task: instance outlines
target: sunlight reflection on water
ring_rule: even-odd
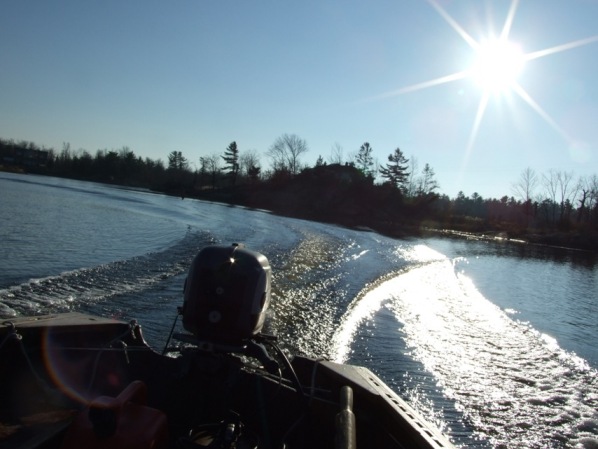
[[[371,289],[351,305],[334,340],[334,354],[337,361],[350,360],[355,341],[369,321],[382,319],[377,313],[383,306],[392,311],[405,344],[405,353],[421,363],[425,372],[431,373],[438,383],[440,394],[456,403],[466,422],[474,426],[479,438],[488,440],[493,447],[516,447],[525,448],[566,447],[577,442],[588,447],[597,443],[596,432],[598,425],[596,372],[582,359],[561,349],[554,338],[536,331],[527,324],[513,321],[509,315],[480,294],[471,280],[460,272],[454,262],[425,247],[414,247],[412,252],[401,249],[403,257],[421,257],[420,263]],[[360,351],[367,351],[367,357],[375,360],[380,340],[372,339],[372,344],[360,344]],[[422,382],[418,382],[417,389],[405,393],[413,400],[419,401]],[[369,327],[369,331],[376,335],[376,327]]]

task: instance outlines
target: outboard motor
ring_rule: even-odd
[[[265,320],[265,314],[270,301],[271,285],[271,269],[267,258],[259,253],[246,249],[238,243],[231,246],[212,246],[202,249],[192,262],[185,286],[183,310],[183,327],[194,335],[197,340],[236,345],[255,336],[261,331]]]

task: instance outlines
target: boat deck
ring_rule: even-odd
[[[151,349],[144,341],[139,326],[132,323],[74,313],[18,319],[0,325],[0,448],[57,448],[63,446],[76,426],[82,436],[80,418],[98,403],[116,404],[121,421],[129,404],[135,403],[149,416],[166,416],[168,447],[203,447],[189,440],[189,434],[214,436],[229,421],[244,432],[238,435],[238,447],[277,448],[281,447],[314,448],[335,447],[339,440],[345,441],[346,447],[375,448],[408,448],[437,449],[454,447],[441,433],[422,418],[368,369],[296,356],[288,367],[270,374],[259,364],[245,356],[204,351],[186,345],[176,356],[162,356]],[[124,390],[140,382],[145,392],[119,402]],[[352,396],[352,411],[346,414],[342,399],[348,388]],[[352,436],[352,425],[342,424],[344,415],[352,416],[356,437]],[[118,442],[110,438],[95,443],[111,443],[101,447],[119,448]]]

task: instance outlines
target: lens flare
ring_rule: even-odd
[[[100,348],[96,351],[88,351],[84,357],[80,349],[67,345],[53,334],[52,329],[48,328],[42,337],[42,349],[45,368],[55,386],[68,397],[78,403],[87,404],[102,392],[94,390],[94,379],[103,379],[104,386],[114,386],[118,388],[123,384],[124,374],[119,368],[120,364],[114,359],[115,354],[105,348]]]

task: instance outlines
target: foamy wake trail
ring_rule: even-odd
[[[192,248],[200,248],[210,241],[210,237],[203,233],[190,232],[180,241],[173,246],[162,251],[94,267],[65,272],[61,275],[38,279],[0,291],[0,317],[8,318],[20,315],[35,315],[73,310],[85,306],[119,295],[126,295],[141,291],[165,279],[186,271],[196,251]]]
[[[452,261],[444,258],[429,261],[378,285],[353,304],[336,336],[335,358],[340,361],[346,360],[352,336],[360,322],[366,319],[382,306],[390,308],[401,325],[401,334],[411,357],[418,361],[436,378],[446,397],[453,401],[476,433],[497,448],[598,447],[598,373],[582,359],[561,349],[553,338],[538,332],[525,323],[516,321],[478,292],[468,278],[455,272]]]

